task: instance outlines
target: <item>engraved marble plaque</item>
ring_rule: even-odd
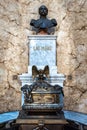
[[[29,65],[43,66],[47,65],[51,66],[55,66],[56,64],[56,36],[50,35],[42,35],[44,36],[38,35],[33,36],[35,35],[31,36],[29,36],[29,41],[30,39],[29,46]]]

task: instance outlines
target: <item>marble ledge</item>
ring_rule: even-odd
[[[28,39],[31,40],[56,40],[57,38],[57,36],[55,35],[32,35],[28,36]]]

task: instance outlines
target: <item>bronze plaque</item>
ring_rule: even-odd
[[[33,97],[33,102],[37,104],[42,104],[40,103],[44,104],[48,104],[46,103],[51,104],[56,103],[57,100],[56,97],[57,99],[56,94],[34,94]]]

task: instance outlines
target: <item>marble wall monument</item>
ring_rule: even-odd
[[[58,68],[57,67],[57,59],[56,54],[57,56],[56,47],[56,42],[57,36],[53,35],[52,34],[48,35],[49,33],[49,29],[51,34],[51,28],[53,28],[54,24],[51,22],[55,21],[56,25],[55,23],[55,27],[57,24],[55,19],[51,20],[50,20],[46,18],[47,12],[45,15],[44,12],[45,8],[47,11],[46,7],[45,7],[42,5],[39,10],[43,10],[42,11],[40,14],[40,19],[38,20],[31,20],[31,25],[36,27],[37,24],[37,31],[39,28],[38,35],[32,35],[28,36],[28,62],[29,60],[28,67],[28,73],[23,73],[23,74],[19,76],[22,83],[22,86],[27,85],[25,84],[29,85],[33,83],[32,71],[32,67],[35,66],[39,69],[44,69],[45,66],[49,66],[49,74],[48,83],[50,83],[52,85],[60,85],[58,86],[63,87],[63,83],[65,79],[64,75],[57,72]],[[22,106],[24,102],[24,97],[22,94]],[[49,22],[50,25],[51,23],[52,25],[48,26],[50,27],[47,27]],[[39,26],[40,21],[41,23]],[[43,31],[43,35],[42,33]]]

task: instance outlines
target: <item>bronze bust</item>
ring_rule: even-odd
[[[43,33],[50,34],[54,32],[54,28],[52,27],[54,27],[58,24],[57,23],[55,19],[51,19],[51,20],[47,18],[48,12],[48,10],[46,6],[45,5],[41,5],[43,6],[40,6],[39,10],[40,18],[36,20],[34,19],[31,20],[30,25],[33,26],[33,30],[37,32],[35,33],[45,32]]]

